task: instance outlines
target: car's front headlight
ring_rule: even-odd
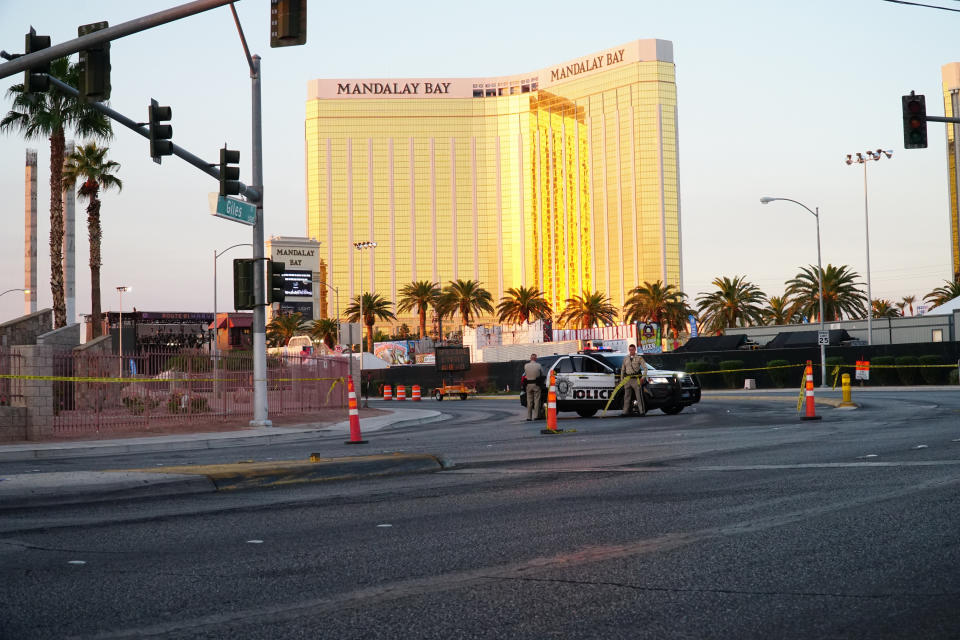
[[[670,378],[662,376],[655,376],[648,379],[650,383],[657,384],[670,384]]]

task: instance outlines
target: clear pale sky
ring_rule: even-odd
[[[785,2],[768,0],[657,2],[645,0],[541,3],[492,0],[479,4],[424,1],[351,3],[310,1],[308,43],[301,47],[269,49],[268,0],[241,0],[236,5],[252,53],[262,55],[266,235],[306,235],[303,127],[307,81],[316,78],[497,76],[531,71],[641,37],[673,41],[678,89],[684,288],[694,302],[716,276],[744,275],[769,295],[779,295],[800,266],[817,263],[814,217],[792,203],[759,204],[761,195],[791,198],[820,209],[824,264],[847,264],[866,277],[863,165],[846,166],[844,155],[876,148],[894,149],[894,156],[868,165],[870,254],[873,296],[897,300],[908,294],[919,298],[951,277],[944,124],[930,123],[930,149],[903,150],[900,97],[912,89],[927,96],[928,114],[943,115],[940,66],[960,59],[960,14],[870,0]],[[209,216],[207,193],[218,189],[215,181],[173,156],[153,164],[146,139],[117,124],[108,157],[120,163],[124,190],[102,193],[104,310],[118,308],[117,285],[132,286],[123,307],[157,311],[213,311],[213,251],[251,240],[251,227]],[[144,122],[151,97],[173,109],[174,142],[213,163],[222,144],[241,150],[241,180],[250,183],[250,85],[248,69],[228,6],[112,42],[112,108]],[[49,307],[49,141],[0,135],[0,291],[23,286],[24,148],[39,150],[38,237],[39,308]],[[106,19],[113,25],[177,5],[167,2],[0,0],[0,48],[19,53],[30,24],[56,44],[76,37],[76,26]],[[90,312],[85,201],[77,206],[77,311]],[[232,306],[229,259],[250,255],[243,246],[219,259],[219,310]],[[22,293],[0,297],[0,322],[22,313]],[[19,74],[0,80],[3,114],[11,108],[6,90],[23,79]]]

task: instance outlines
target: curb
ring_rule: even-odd
[[[256,430],[222,432],[172,436],[147,436],[124,439],[97,441],[80,441],[67,443],[29,444],[0,446],[0,461],[23,461],[41,459],[45,460],[130,454],[150,452],[214,449],[306,441],[336,433],[348,433],[349,421],[343,421],[322,426],[284,427],[267,427]],[[407,409],[395,411],[388,415],[368,418],[363,421],[363,431],[377,431],[388,427],[411,426],[448,420],[450,416],[439,411]],[[400,411],[408,414],[416,411],[422,415],[406,417]]]
[[[431,473],[454,467],[453,463],[442,455],[397,453],[343,458],[326,458],[313,455],[310,461],[269,462],[120,470],[93,472],[59,472],[0,476],[0,513],[7,510],[155,497],[177,496],[344,480],[418,473]]]

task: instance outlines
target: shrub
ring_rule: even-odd
[[[920,368],[920,374],[926,384],[943,384],[947,378],[948,369],[945,367],[931,366],[934,365],[943,365],[942,356],[935,355],[923,355],[919,357],[920,364],[925,366]]]
[[[141,415],[149,410],[155,409],[160,403],[160,401],[148,395],[135,394],[122,397],[121,402],[133,415]]]
[[[684,366],[684,372],[692,374],[696,374],[701,386],[705,388],[719,388],[721,385],[721,379],[719,374],[711,374],[701,375],[700,372],[705,371],[715,371],[721,367],[706,361],[689,361]]]
[[[899,377],[896,369],[892,366],[896,364],[894,356],[877,356],[871,359],[870,378],[871,384],[882,385],[893,385],[899,383]]]
[[[774,386],[781,388],[788,386],[795,371],[795,367],[789,367],[790,362],[782,359],[774,359],[766,363],[767,367],[772,367],[768,370],[768,374]],[[784,367],[782,368],[772,368],[774,367]]]
[[[187,393],[175,391],[171,393],[167,403],[167,408],[168,412],[173,414],[180,413],[202,413],[209,410],[208,402],[205,397],[197,395],[191,395]]]
[[[897,371],[901,384],[910,386],[920,384],[920,369],[918,368],[919,360],[917,356],[910,355],[900,356],[895,358],[895,362],[897,366]]]
[[[746,376],[745,372],[739,371],[729,371],[743,369],[745,365],[744,361],[740,360],[724,360],[719,363],[718,368],[725,372],[722,374],[725,385],[729,388],[742,388],[744,384],[744,380]]]
[[[955,385],[960,384],[960,380],[957,379],[960,378],[960,371],[955,368],[950,370],[949,369],[948,384]]]

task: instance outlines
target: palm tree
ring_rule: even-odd
[[[900,317],[900,313],[890,300],[884,299],[874,299],[872,302],[872,315],[876,318],[887,318]]]
[[[900,300],[902,301],[892,303],[894,307],[898,310],[898,315],[902,317],[906,314],[904,312],[907,305],[906,301]]]
[[[606,296],[601,292],[585,290],[581,295],[575,295],[565,301],[565,307],[559,318],[560,324],[586,329],[593,327],[598,324],[605,325],[612,324],[617,318],[618,312],[611,302],[610,298]]]
[[[15,84],[8,89],[8,96],[13,99],[13,107],[0,121],[0,131],[17,131],[27,139],[49,139],[50,149],[50,234],[49,241],[51,274],[50,279],[54,313],[54,328],[64,327],[67,323],[62,262],[62,251],[64,228],[62,197],[66,130],[70,130],[80,137],[108,139],[113,133],[108,118],[77,98],[64,94],[53,85],[44,93],[24,93],[24,84]],[[79,84],[79,65],[70,63],[66,57],[51,62],[50,75],[74,87]]]
[[[352,322],[361,321],[361,307],[362,309],[362,321],[367,329],[368,352],[373,352],[374,335],[373,330],[376,320],[389,320],[397,318],[390,309],[391,303],[380,294],[364,293],[355,297],[345,311],[348,320]]]
[[[939,306],[960,296],[960,278],[953,281],[944,281],[944,285],[933,290],[924,296],[923,300],[931,302],[935,306]]]
[[[471,326],[474,316],[483,312],[494,313],[491,294],[481,286],[477,280],[459,280],[449,282],[443,293],[449,298],[449,304],[453,306],[460,315],[462,327]]]
[[[823,271],[823,297],[825,321],[839,320],[844,314],[849,318],[865,317],[867,299],[860,288],[859,275],[845,265],[835,266],[829,263]],[[810,319],[819,316],[819,295],[818,284],[820,272],[817,266],[802,267],[795,278],[786,282],[786,295],[793,297],[798,306],[798,312]]]
[[[787,296],[783,296],[771,296],[768,300],[768,305],[762,312],[765,324],[774,325],[794,324],[800,320],[797,310],[796,303]]]
[[[914,310],[913,303],[917,300],[915,295],[902,296],[902,301],[905,305],[909,307],[910,315],[913,316],[914,314]]]
[[[440,296],[431,303],[437,322],[437,340],[443,342],[443,328],[442,330],[443,319],[448,316],[452,316],[456,311],[456,306],[449,292],[443,291]]]
[[[544,293],[537,288],[520,286],[519,288],[509,288],[497,306],[498,322],[514,324],[530,323],[532,318],[536,320],[544,320],[552,317],[553,312],[548,301],[544,298]]]
[[[766,295],[754,284],[746,280],[744,276],[737,276],[733,278],[723,277],[716,278],[711,282],[719,290],[698,296],[698,307],[705,330],[720,334],[725,327],[760,325],[762,321],[763,303],[767,301]]]
[[[687,296],[674,285],[670,284],[664,286],[660,279],[653,283],[647,282],[628,291],[628,296],[624,308],[624,321],[629,322],[639,321],[655,323],[661,326],[671,304],[684,301]]]
[[[419,316],[420,338],[424,338],[426,334],[426,321],[427,311],[433,303],[442,294],[438,283],[427,281],[416,281],[405,285],[400,291],[400,298],[397,309],[401,312],[407,312],[416,308]]]
[[[122,181],[113,174],[120,166],[117,162],[105,159],[108,148],[98,148],[94,142],[82,146],[70,154],[63,169],[63,180],[65,188],[72,188],[81,178],[83,182],[78,191],[78,196],[88,199],[87,220],[89,244],[89,263],[91,275],[91,314],[92,336],[97,338],[101,332],[101,294],[100,289],[101,247],[102,235],[100,213],[101,203],[98,192],[115,187],[122,190]]]
[[[321,341],[328,347],[332,349],[335,345],[338,334],[338,322],[329,318],[323,318],[312,322],[309,329],[309,334],[313,339]]]
[[[293,336],[307,332],[307,326],[301,313],[297,312],[291,314],[283,313],[276,315],[266,328],[266,337],[268,342],[273,346],[286,346]]]

